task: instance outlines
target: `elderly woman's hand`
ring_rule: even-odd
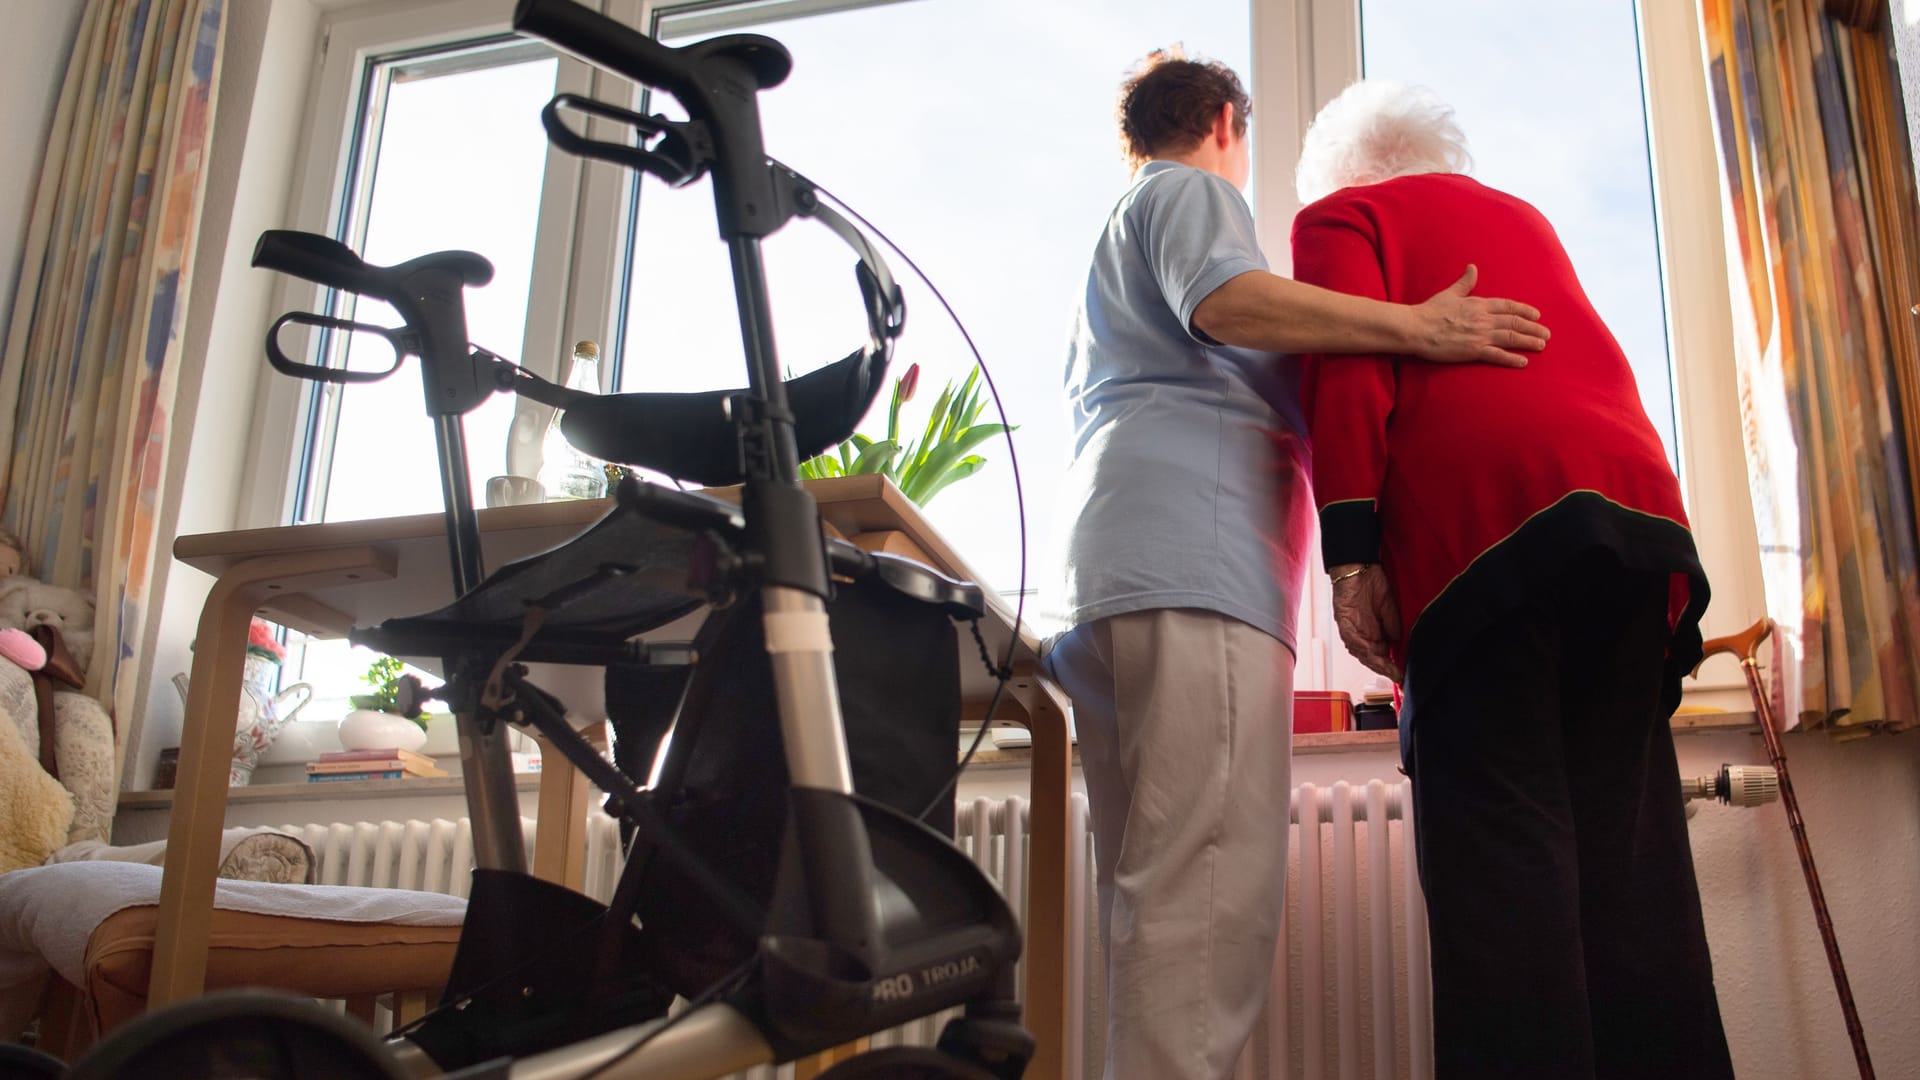
[[[1477,267],[1469,265],[1460,280],[1411,310],[1416,318],[1411,354],[1429,360],[1443,362],[1483,362],[1501,366],[1524,367],[1528,360],[1517,351],[1536,352],[1544,347],[1550,335],[1546,327],[1538,322],[1539,310],[1513,300],[1480,298],[1470,295],[1477,279]]]
[[[1336,623],[1344,646],[1367,668],[1396,682],[1400,681],[1401,671],[1391,658],[1391,646],[1400,640],[1402,628],[1397,606],[1382,567],[1377,564],[1347,564],[1329,568],[1332,584],[1332,603]]]

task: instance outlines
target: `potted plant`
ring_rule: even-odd
[[[427,716],[408,718],[402,715],[397,699],[397,687],[406,667],[399,659],[383,655],[374,661],[362,679],[373,689],[369,692],[352,696],[349,700],[354,708],[340,721],[339,734],[342,747],[349,750],[398,749],[418,751],[427,741]]]
[[[913,399],[919,379],[919,364],[913,364],[895,381],[884,439],[856,433],[834,450],[801,463],[798,474],[806,479],[879,473],[888,476],[910,500],[923,507],[949,485],[976,473],[987,463],[983,456],[971,452],[987,440],[1012,430],[998,423],[976,423],[986,403],[980,394],[979,367],[972,368],[958,389],[950,381],[933,406],[924,432],[918,440],[899,441],[901,407]]]

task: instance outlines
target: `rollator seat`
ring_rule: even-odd
[[[707,486],[728,486],[744,482],[737,429],[729,413],[730,401],[747,393],[743,388],[692,393],[651,392],[588,396],[569,403],[562,415],[561,428],[569,443],[605,461],[645,468]],[[869,409],[883,379],[884,357],[864,350],[785,382],[789,409],[794,416],[796,447],[802,461],[846,440]]]
[[[703,532],[737,533],[741,526],[738,508],[716,498],[639,484],[642,495],[636,503],[620,505],[580,535],[548,551],[500,567],[470,593],[435,611],[386,621],[374,627],[353,629],[352,642],[397,656],[449,656],[472,650],[505,650],[520,639],[529,606],[548,610],[538,636],[518,655],[529,662],[591,663],[599,650],[611,650],[601,661],[617,659],[625,640],[696,611],[707,599],[689,590],[696,543]]]
[[[742,541],[743,521],[738,505],[712,496],[641,483],[627,484],[616,507],[584,533],[553,549],[503,566],[470,593],[437,610],[351,631],[353,643],[398,656],[448,656],[471,650],[504,650],[521,639],[529,607],[547,610],[538,633],[517,655],[523,661],[579,664],[616,663],[629,658],[626,641],[696,611],[709,601],[690,584],[700,560],[713,559],[712,548],[700,543],[702,536],[714,537],[724,549]],[[900,595],[943,608],[952,618],[979,618],[986,609],[980,588],[897,556],[871,555],[841,541],[828,541],[835,567],[871,566],[876,584]]]

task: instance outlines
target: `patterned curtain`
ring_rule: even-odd
[[[199,223],[221,51],[224,0],[88,0],[60,95],[41,173],[0,372],[0,443],[9,453],[0,480],[0,520],[20,538],[37,577],[92,594],[96,604],[96,641],[86,689],[111,707],[118,728],[117,769],[135,702],[134,650],[142,632],[152,568],[160,552],[155,520],[165,471],[194,243]]]
[[[1776,709],[1784,725],[1825,726],[1844,736],[1920,725],[1920,543],[1913,514],[1920,495],[1912,453],[1920,444],[1920,402],[1913,303],[1919,299],[1912,167],[1884,10],[1873,4],[1820,4],[1813,0],[1702,0],[1701,7],[1731,249],[1738,256],[1733,288],[1738,376],[1749,477],[1760,538],[1767,608],[1779,627],[1772,670]],[[1865,28],[1836,21],[1834,15],[1867,19]]]

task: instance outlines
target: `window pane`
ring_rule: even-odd
[[[1533,203],[1551,221],[1562,238],[1590,298],[1631,360],[1646,411],[1675,462],[1675,421],[1634,5],[1616,0],[1568,0],[1547,4],[1527,0],[1361,0],[1362,36],[1366,75],[1428,85],[1455,108],[1473,155],[1477,179]]]
[[[1070,443],[1061,385],[1069,321],[1106,216],[1128,182],[1114,130],[1114,95],[1129,66],[1150,49],[1177,43],[1249,76],[1247,0],[1079,0],[1042,4],[1011,0],[918,0],[748,27],[782,41],[795,57],[789,81],[761,95],[768,152],[852,204],[912,256],[945,294],[979,345],[1016,432],[1033,561],[1044,549],[1052,498]],[[641,198],[621,372],[623,388],[691,390],[744,385],[744,369],[725,249],[716,238],[709,184],[673,192],[649,181]],[[799,373],[839,359],[865,338],[849,251],[817,225],[798,220],[766,243],[770,288],[782,363]],[[1005,443],[983,444],[984,470],[938,494],[927,516],[994,588],[1011,591],[1018,581],[1019,528]],[[962,379],[974,363],[950,320],[897,256],[887,258],[906,292],[908,319],[893,371],[922,366],[918,394],[903,412],[903,437],[917,437],[943,384]],[[886,393],[861,430],[884,432]],[[975,42],[991,26],[991,51],[923,44]]]
[[[469,338],[511,358],[521,349],[547,147],[538,112],[553,94],[558,61],[550,56],[529,60],[523,47],[488,65],[486,53],[437,70],[430,59],[380,65],[369,83],[376,88],[356,167],[365,196],[348,217],[365,223],[364,240],[348,239],[370,263],[388,265],[442,249],[468,249],[488,257],[496,271],[489,285],[466,290]],[[386,381],[339,390],[330,432],[324,409],[316,437],[328,441],[311,455],[316,473],[303,518],[334,521],[437,511],[443,504],[431,422],[424,410],[420,368],[412,361]],[[506,435],[514,411],[511,397],[497,395],[465,417],[470,472],[476,504],[482,503],[485,478],[505,471]],[[398,317],[384,304],[363,300],[346,313],[364,322],[398,326]],[[379,342],[350,348],[349,363],[356,367],[378,366],[388,355]]]

